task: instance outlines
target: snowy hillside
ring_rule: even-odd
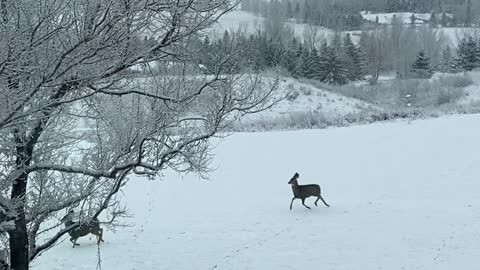
[[[471,150],[480,148],[480,114],[419,121],[375,124],[367,126],[309,131],[236,134],[216,144],[214,166],[218,169],[212,172],[210,181],[201,180],[194,176],[180,177],[173,173],[166,173],[164,180],[150,181],[133,178],[125,190],[125,198],[134,215],[130,222],[135,226],[106,232],[101,249],[103,270],[160,269],[214,269],[221,270],[276,269],[368,269],[471,270],[478,269],[478,254],[480,239],[479,154]],[[68,239],[39,258],[33,266],[33,270],[96,269],[97,250],[94,239],[80,239],[81,246],[72,249]],[[296,171],[300,173],[299,183],[319,183],[322,187],[324,198],[332,206],[328,209],[322,205],[309,211],[296,200],[292,212],[288,208],[292,195],[287,182]],[[309,198],[306,205],[313,206],[313,199]]]
[[[263,112],[247,116],[240,121],[239,126],[247,126],[256,122],[282,121],[286,118],[310,114],[317,114],[324,118],[332,120],[341,119],[350,114],[355,114],[363,112],[375,112],[382,111],[381,108],[357,99],[351,98],[324,90],[307,83],[302,83],[295,79],[291,78],[281,77],[279,80],[278,95],[287,95],[287,98],[283,100],[273,107]]]

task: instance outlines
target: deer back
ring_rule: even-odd
[[[98,232],[100,229],[99,221],[96,219],[86,223],[82,224],[78,227],[70,230],[68,231],[69,235],[73,238],[78,238],[86,235],[92,232]],[[65,222],[65,227],[68,227],[75,223],[72,222],[74,221],[69,220]]]
[[[300,198],[304,198],[312,196],[319,196],[320,194],[320,186],[316,184],[311,184],[307,185],[304,185],[292,186],[292,189],[295,197]]]

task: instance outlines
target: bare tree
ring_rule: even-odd
[[[328,38],[327,33],[324,28],[318,25],[312,24],[306,24],[304,28],[303,33],[303,37],[305,41],[305,43],[308,47],[310,50],[314,48],[318,48],[320,44],[324,43],[328,41]]]
[[[8,234],[8,244],[4,249],[10,254],[9,264],[12,269],[25,270],[37,256],[51,247],[67,232],[101,215],[108,222],[115,222],[118,217],[126,213],[115,196],[132,173],[154,178],[165,168],[202,173],[207,171],[210,159],[208,139],[220,135],[231,122],[246,113],[253,113],[267,108],[275,102],[273,94],[276,84],[266,85],[258,75],[233,74],[227,57],[219,61],[212,75],[193,74],[184,72],[198,65],[197,50],[191,44],[222,15],[232,9],[237,3],[227,0],[160,0],[0,0],[0,230]],[[154,64],[174,67],[162,75],[138,77],[133,70],[140,64],[150,67]],[[60,228],[57,216],[73,208],[80,210],[79,221],[67,228]]]
[[[380,73],[385,70],[387,64],[388,48],[388,44],[387,40],[388,35],[386,26],[374,31],[362,31],[360,42],[361,49],[366,61],[365,71],[371,75],[370,83],[376,84],[379,78]]]

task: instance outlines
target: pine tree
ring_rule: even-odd
[[[432,12],[430,18],[429,22],[432,27],[437,27],[437,21],[435,12]]]
[[[399,0],[387,0],[386,7],[387,12],[390,13],[398,12],[399,6]]]
[[[296,2],[295,11],[295,17],[298,19],[300,16],[300,12],[301,8],[300,10],[300,5],[298,1]]]
[[[359,47],[352,42],[351,37],[348,32],[344,38],[343,49],[345,53],[347,59],[346,63],[350,63],[346,67],[348,79],[353,81],[357,80],[361,80],[363,77],[363,58],[362,60]]]
[[[411,28],[415,28],[416,24],[416,18],[414,13],[413,12],[410,18],[410,26]]]
[[[430,58],[429,58],[425,55],[424,51],[420,51],[417,55],[415,62],[413,63],[411,72],[413,73],[415,77],[420,78],[430,78],[433,76],[433,72],[430,63]]]
[[[447,16],[445,12],[443,12],[442,15],[441,19],[441,23],[442,27],[447,27],[448,25],[448,20]]]
[[[457,55],[458,56],[457,60],[457,64],[462,70],[469,71],[473,70],[473,68],[477,65],[479,58],[478,60],[477,51],[477,44],[473,38],[474,37],[470,37],[468,38],[463,38],[459,44],[458,46]]]
[[[476,60],[476,64],[475,67],[479,67],[480,65],[480,40],[479,38],[476,42],[475,51]]]
[[[305,1],[304,6],[305,4],[304,9],[303,22],[305,23],[309,23],[311,18],[312,11],[310,7],[310,5],[308,1]]]
[[[284,54],[284,56],[281,60],[280,65],[285,68],[289,73],[293,75],[296,65],[296,51],[298,46],[298,42],[296,38],[294,36],[292,40],[290,43],[286,48]]]
[[[336,53],[334,49],[324,44],[322,47],[320,54],[320,59],[319,63],[321,72],[319,78],[320,81],[330,84],[346,84],[347,80],[346,72],[340,59]]]
[[[250,0],[242,0],[241,3],[241,9],[244,11],[251,11],[251,4]]]
[[[308,53],[308,57],[305,60],[305,77],[309,79],[314,79],[317,77],[317,73],[319,69],[319,64],[318,59],[319,57],[318,52],[315,47]]]
[[[444,50],[442,54],[442,59],[440,65],[440,71],[444,72],[442,73],[448,73],[446,72],[453,73],[457,72],[458,68],[457,68],[455,60],[452,54],[450,46],[447,46]]]
[[[472,10],[471,0],[467,0],[466,10],[465,19],[465,27],[467,27],[471,26],[472,22]]]
[[[295,54],[295,67],[292,74],[294,78],[301,78],[305,77],[305,64],[306,56],[305,58],[306,51],[302,43],[300,43],[297,50]]]
[[[287,1],[287,5],[286,9],[287,9],[286,13],[288,18],[292,18],[294,16],[292,6],[292,4],[290,0]]]

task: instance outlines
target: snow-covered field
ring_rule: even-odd
[[[240,133],[215,142],[215,159],[210,181],[201,180],[192,175],[182,177],[167,171],[163,180],[151,181],[133,178],[125,190],[125,199],[135,216],[130,221],[134,227],[118,229],[115,233],[106,230],[101,248],[102,269],[130,270],[135,269],[220,269],[235,270],[260,269],[264,270],[299,269],[359,270],[382,269],[468,270],[478,269],[478,257],[480,250],[480,198],[479,194],[480,156],[476,150],[480,148],[480,115],[446,116],[438,119],[407,122],[402,121],[344,128],[263,133]],[[34,270],[75,269],[95,269],[97,252],[95,241],[87,238],[80,239],[81,246],[73,249],[67,239],[35,261]],[[317,183],[321,185],[324,197],[331,207],[320,206],[307,211],[297,200],[291,212],[288,208],[292,194],[287,182],[295,171],[300,173],[299,183]],[[306,204],[313,205],[311,197]]]
[[[212,28],[210,32],[214,35],[221,36],[225,30],[232,31],[243,31],[252,34],[258,31],[263,29],[264,25],[264,18],[251,13],[239,10],[235,10],[228,13],[221,17],[218,22]],[[308,24],[297,23],[293,20],[286,23],[293,31],[296,37],[303,39],[305,30]],[[317,26],[319,34],[317,35],[321,38],[329,40],[333,37],[334,33],[331,29],[326,28]]]

